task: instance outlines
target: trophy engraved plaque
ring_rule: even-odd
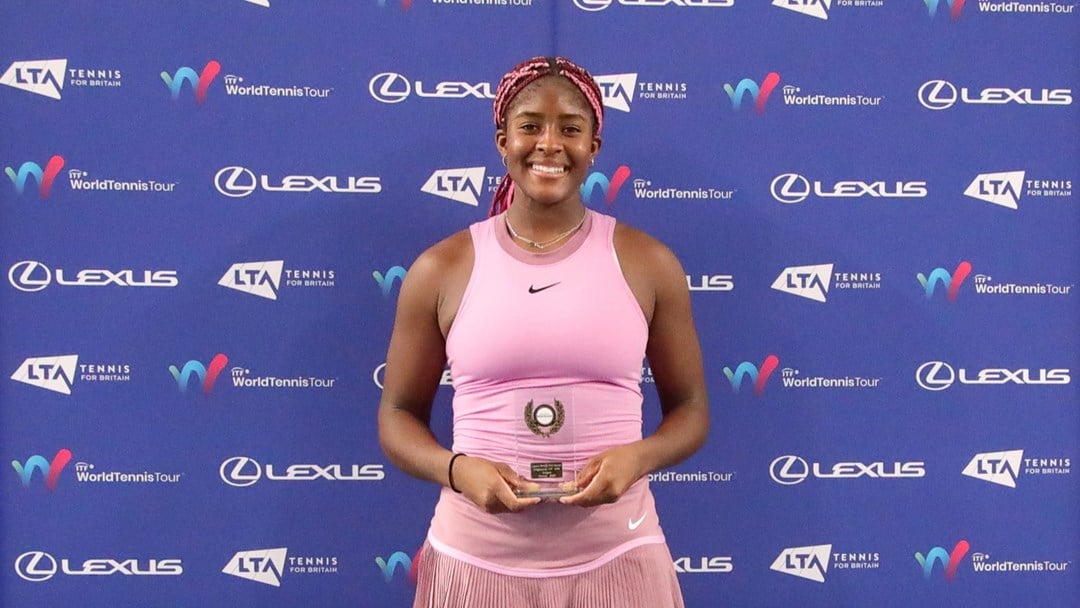
[[[579,491],[576,481],[577,473],[577,450],[575,440],[575,406],[572,386],[558,386],[514,391],[514,397],[516,454],[515,460],[511,465],[518,474],[531,482],[529,486],[515,489],[515,494],[520,497],[555,498],[574,494]]]

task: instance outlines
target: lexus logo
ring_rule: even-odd
[[[918,91],[919,102],[926,108],[932,110],[941,110],[946,109],[955,104],[958,99],[958,93],[956,87],[947,81],[943,80],[932,80],[923,84]]]
[[[949,388],[954,382],[956,378],[956,374],[953,368],[947,363],[940,361],[931,361],[923,364],[916,371],[916,380],[919,386],[927,390],[934,391],[940,391]]]
[[[50,579],[57,573],[58,569],[57,562],[52,556],[47,553],[39,551],[29,551],[17,557],[14,564],[17,575],[24,580],[31,582],[41,582]]]
[[[611,5],[613,0],[574,0],[574,5],[582,10],[592,12],[603,10],[607,8]]]
[[[245,197],[251,194],[257,188],[257,179],[253,172],[243,167],[237,166],[229,166],[218,171],[214,179],[216,189],[223,195],[235,198]]]
[[[773,460],[770,466],[770,476],[776,482],[783,485],[794,485],[802,482],[809,476],[809,466],[807,462],[800,457],[791,455],[784,455]]]
[[[373,98],[383,103],[391,104],[400,102],[406,99],[411,93],[411,84],[403,75],[391,72],[386,72],[375,75],[369,82],[369,91]]]
[[[777,201],[787,204],[793,204],[801,202],[807,198],[812,190],[809,182],[806,178],[794,173],[786,173],[778,176],[773,180],[770,187],[772,195]]]
[[[262,477],[261,467],[258,462],[253,459],[248,457],[241,456],[227,459],[221,465],[219,470],[222,480],[229,485],[236,487],[246,487],[254,484]]]
[[[50,269],[42,263],[35,261],[23,261],[15,264],[10,268],[8,273],[9,281],[15,288],[25,292],[35,292],[46,288],[51,282],[52,274]]]

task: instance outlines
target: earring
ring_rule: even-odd
[[[593,158],[590,158],[590,166],[593,166],[595,163],[595,157],[591,157]]]
[[[504,156],[502,156],[502,163],[504,166],[504,167],[508,168],[507,162],[507,158],[504,154]]]

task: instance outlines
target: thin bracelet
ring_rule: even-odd
[[[453,470],[454,464],[456,459],[465,455],[461,453],[455,453],[450,460],[448,466],[448,477],[449,487],[456,493],[462,493],[461,490],[457,489],[454,482]]]

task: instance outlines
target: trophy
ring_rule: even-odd
[[[512,466],[516,472],[530,482],[529,486],[515,489],[515,494],[520,497],[554,498],[576,494],[580,489],[576,483],[578,459],[575,437],[575,406],[572,386],[556,386],[514,391],[512,396],[514,400],[516,455]]]

